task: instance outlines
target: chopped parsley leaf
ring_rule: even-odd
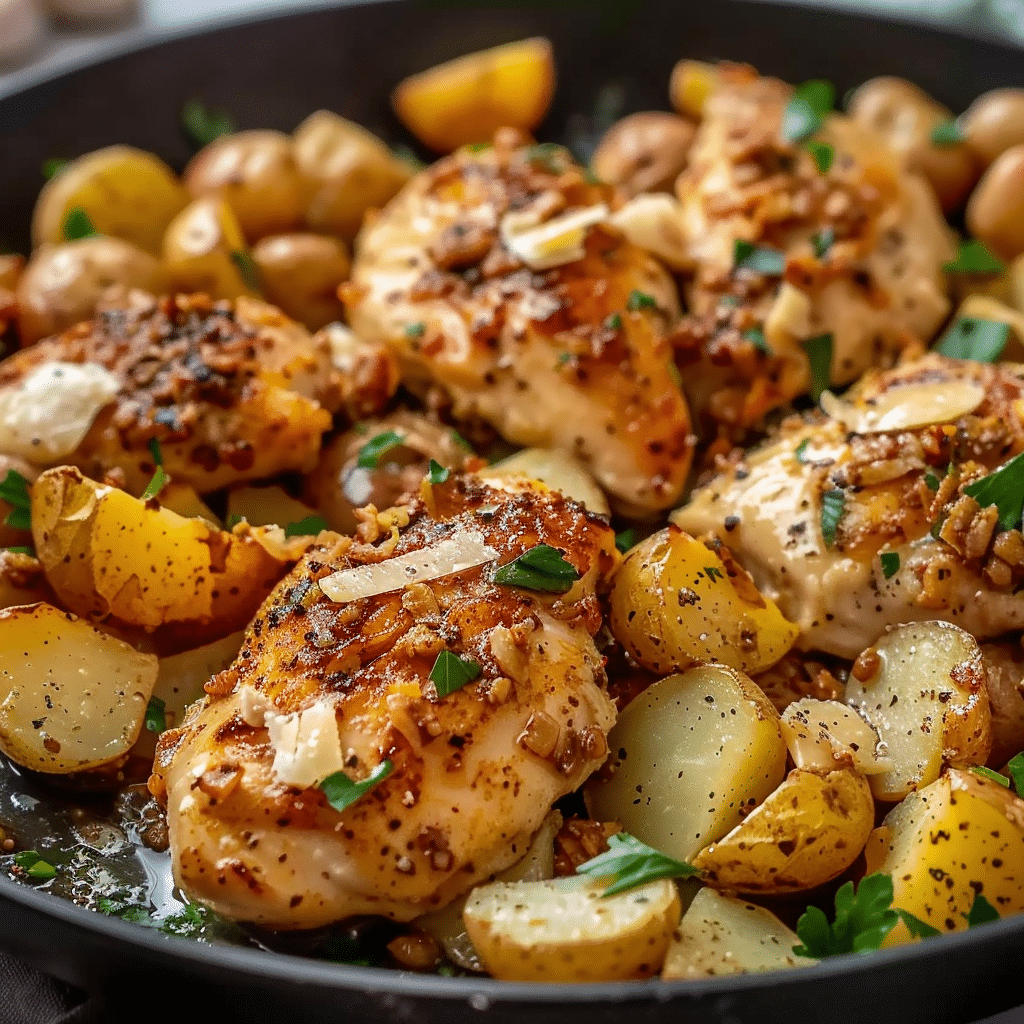
[[[958,121],[954,119],[941,122],[934,127],[930,134],[930,139],[933,144],[939,147],[947,147],[956,145],[964,141],[964,136]]]
[[[838,526],[844,512],[845,494],[842,489],[832,489],[823,493],[821,501],[821,530],[826,546],[830,548],[834,545]]]
[[[394,769],[393,763],[385,758],[371,773],[366,779],[360,782],[355,782],[342,771],[337,772],[324,779],[319,786],[333,808],[339,812],[344,810],[358,800],[391,774]]]
[[[827,226],[812,236],[811,242],[815,255],[818,260],[822,260],[829,252],[835,241],[835,234],[834,230],[831,226]]]
[[[833,147],[829,144],[816,141],[809,141],[806,147],[813,159],[819,171],[823,174],[827,173],[831,168],[834,161],[835,152]]]
[[[200,99],[192,99],[185,104],[181,113],[181,126],[190,144],[197,150],[203,148],[221,136],[231,134],[236,130],[230,115],[223,111],[216,111],[207,107]]]
[[[631,312],[636,312],[645,309],[657,309],[657,302],[652,296],[639,290],[635,289],[631,291],[627,301],[627,309]]]
[[[725,577],[723,571],[714,566],[704,566],[704,571],[712,582],[716,579],[724,579]]]
[[[151,696],[146,709],[144,722],[146,730],[159,734],[167,730],[165,708],[165,701],[159,697]]]
[[[762,327],[758,326],[743,332],[742,337],[743,339],[752,343],[757,350],[769,356],[773,354],[771,348],[767,342]]]
[[[81,240],[99,235],[87,212],[78,206],[68,211],[62,226],[63,237],[67,241]]]
[[[821,128],[825,117],[834,105],[835,93],[834,87],[830,82],[822,80],[811,80],[798,87],[784,111],[781,130],[782,138],[788,142],[799,142],[807,139]]]
[[[35,552],[33,548],[28,546],[11,546],[0,549],[1,550],[8,551],[14,554],[22,554],[34,557],[35,556]]]
[[[901,562],[899,552],[888,551],[880,553],[879,557],[883,575],[886,580],[890,579],[899,571]]]
[[[970,317],[959,317],[947,330],[935,346],[935,351],[945,356],[952,358],[991,363],[995,362],[1001,355],[1009,338],[1009,327],[1006,323]]]
[[[430,680],[434,683],[439,698],[445,698],[480,676],[482,670],[479,663],[471,659],[464,659],[446,649],[439,653],[429,675]]]
[[[991,253],[983,243],[975,239],[967,239],[960,242],[957,254],[953,261],[943,265],[942,269],[948,273],[959,273],[983,275],[1002,273],[1006,268],[1006,264]]]
[[[1000,785],[1006,788],[1010,788],[1010,780],[1005,776],[982,765],[971,766],[971,771]]]
[[[375,436],[360,449],[357,461],[357,466],[363,468],[377,468],[381,457],[386,453],[405,443],[405,436],[394,431],[387,431]]]
[[[445,483],[450,478],[450,470],[440,464],[432,458],[429,463],[427,477],[430,484],[437,485]]]
[[[745,270],[769,276],[780,276],[785,272],[786,260],[785,255],[780,251],[766,247],[761,247],[741,239],[735,239],[734,244],[734,270]]]
[[[622,320],[621,315],[617,312],[611,314],[604,320],[603,325],[606,329],[616,331],[620,330],[622,327]]]
[[[305,536],[314,536],[329,528],[327,521],[320,515],[311,515],[300,520],[286,525],[284,532],[286,537]]]
[[[1024,453],[1015,457],[991,474],[964,487],[964,493],[974,498],[983,508],[993,506],[997,507],[999,514],[998,522],[1002,530],[1011,530],[1020,526],[1024,509]]]
[[[460,447],[471,454],[475,454],[473,447],[459,432],[453,429],[451,433],[452,440]]]
[[[539,544],[498,569],[494,577],[494,582],[500,585],[551,593],[567,593],[580,578],[579,573],[562,555],[557,549],[545,544]]]
[[[1007,764],[1007,768],[1013,781],[1015,789],[1019,796],[1024,796],[1024,751],[1015,755]]]
[[[830,332],[805,340],[802,345],[810,365],[811,386],[810,391],[811,396],[815,402],[819,400],[823,392],[828,389],[831,383],[831,370],[833,354],[833,336]]]
[[[618,551],[624,554],[636,544],[636,530],[631,527],[615,535],[615,544]]]
[[[964,916],[970,928],[982,924],[999,920],[1000,915],[994,906],[993,907],[980,892],[976,892],[969,913]]]
[[[62,169],[71,162],[64,158],[51,158],[44,161],[42,165],[42,173],[46,180],[50,180],[56,176]]]
[[[17,853],[13,858],[14,864],[23,870],[28,877],[43,880],[49,880],[56,876],[56,867],[44,860],[36,850],[28,850]]]
[[[231,262],[235,265],[246,288],[255,293],[262,294],[262,287],[258,267],[249,253],[242,250],[231,250],[230,255]]]
[[[601,894],[605,897],[612,896],[655,880],[665,878],[686,878],[698,875],[700,871],[689,863],[673,859],[646,845],[627,833],[612,834],[608,841],[609,848],[576,868],[577,874],[586,874],[599,877],[612,875],[613,881]]]
[[[804,438],[794,451],[794,455],[797,461],[802,464],[807,464],[806,452],[810,442],[810,438]]]
[[[3,521],[5,525],[21,530],[31,530],[31,501],[28,480],[14,469],[8,471],[5,477],[0,483],[0,498],[8,503],[12,508]]]
[[[418,322],[410,323],[405,328],[405,333],[407,337],[416,339],[424,336],[426,330],[426,326],[424,322],[420,321]]]
[[[156,498],[167,482],[167,475],[163,467],[163,459],[159,441],[155,438],[150,438],[147,445],[153,457],[156,469],[152,478],[141,497],[144,502]]]

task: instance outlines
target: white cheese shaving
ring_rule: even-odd
[[[265,725],[266,715],[271,706],[263,693],[257,690],[251,685],[246,683],[241,685],[237,691],[239,715],[247,725],[259,728]]]
[[[585,254],[583,246],[588,228],[609,218],[609,209],[604,203],[567,213],[536,226],[525,226],[523,213],[511,212],[503,217],[499,229],[502,240],[506,247],[532,270],[544,270],[576,261],[583,258]]]
[[[637,196],[627,202],[610,217],[610,222],[622,231],[629,242],[653,254],[673,269],[683,270],[691,263],[682,230],[683,212],[681,204],[674,197],[664,193],[645,193]]]
[[[341,570],[322,579],[319,584],[322,591],[332,602],[347,602],[399,590],[410,584],[435,579],[491,562],[498,557],[498,551],[486,544],[482,534],[470,530],[444,540],[433,546],[390,558],[383,562]]]
[[[920,383],[913,383],[891,388],[867,405],[855,406],[826,391],[820,396],[821,409],[832,418],[838,420],[855,433],[866,434],[909,429],[934,424],[947,423],[972,412],[981,404],[985,395],[984,389],[974,382],[958,380],[936,380]]]
[[[276,777],[283,783],[304,788],[313,786],[343,768],[343,758],[334,705],[323,702],[319,702],[299,712],[283,715],[266,712],[265,719],[270,743],[274,751],[272,769]]]
[[[117,394],[120,388],[117,378],[101,365],[52,362],[36,367],[19,382],[0,391],[0,452],[19,456],[32,463],[49,464],[63,459],[74,451],[86,436],[97,415]]]

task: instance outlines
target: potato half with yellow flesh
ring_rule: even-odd
[[[450,152],[465,144],[487,142],[498,129],[510,126],[531,134],[546,114],[554,92],[555,72],[551,43],[543,38],[532,38],[465,55],[412,76],[401,82],[392,95],[392,104],[399,119],[424,144],[440,153]]]
[[[67,241],[65,230],[68,216],[75,210],[83,210],[98,233],[123,239],[154,255],[159,255],[164,231],[176,215],[188,204],[189,195],[169,166],[151,153],[123,145],[116,145],[97,150],[71,161],[43,186],[37,201],[32,220],[33,246]]]
[[[472,890],[463,913],[468,934],[489,974],[501,980],[564,982],[601,982],[649,977],[660,972],[673,931],[680,919],[681,903],[674,883],[664,878],[607,898],[602,895],[612,880],[572,876],[543,881],[487,884]]]
[[[974,636],[947,622],[934,621],[897,626],[886,633],[870,651],[860,657],[847,684],[846,699],[875,729],[887,747],[893,768],[871,776],[872,793],[879,800],[896,801],[936,780],[944,763],[985,764],[991,749],[992,737],[991,710],[985,683],[986,668]]]
[[[747,809],[762,802],[781,783],[785,773],[786,747],[780,732],[778,713],[759,688],[743,674],[722,666],[704,666],[653,683],[624,709],[607,739],[612,753],[606,768],[589,782],[585,794],[592,818],[620,822],[625,831],[668,856],[688,861],[694,854],[738,825]]]
[[[122,491],[98,484],[71,467],[59,467],[42,473],[31,489],[33,539],[48,580],[62,604],[84,617],[112,618],[123,624],[148,628],[177,623],[209,628],[213,636],[223,636],[246,625],[264,598],[302,552],[309,540],[300,537],[275,545],[276,533],[239,527],[234,533],[223,532],[202,519],[187,519],[165,508],[154,507]],[[211,635],[203,631],[195,640]]]
[[[73,615],[44,603],[0,610],[0,689],[5,695],[0,703],[0,750],[18,764],[41,773],[62,774],[100,767],[127,753],[139,734],[158,672],[156,656],[140,652]]]
[[[746,894],[778,894],[810,890],[833,879],[851,865],[865,845],[874,825],[874,802],[866,777],[851,768],[822,774],[795,768],[775,791],[726,836],[700,852],[692,862],[703,871],[705,880],[712,886]]]
[[[976,894],[982,895],[1003,917],[1024,912],[1024,800],[999,784],[968,770],[949,769],[936,781],[912,794],[888,814],[880,827],[873,832],[865,850],[867,872],[882,872],[892,876],[894,889],[893,906],[906,910],[942,932],[964,929]],[[885,946],[909,942],[912,938],[902,920],[886,938]]]
[[[699,662],[717,662],[751,674],[767,669],[785,655],[798,637],[798,627],[786,620],[776,605],[758,592],[749,576],[722,547],[718,552],[672,525],[641,542],[630,551],[612,581],[610,626],[614,635],[643,666],[657,673],[683,670]]]

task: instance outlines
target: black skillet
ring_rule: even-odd
[[[0,245],[24,249],[42,162],[122,141],[155,152],[180,168],[190,153],[176,126],[183,103],[194,96],[232,112],[239,127],[292,128],[314,108],[332,108],[398,144],[409,140],[389,111],[388,92],[401,77],[463,52],[534,34],[551,38],[557,55],[559,82],[555,104],[539,137],[586,147],[595,107],[624,102],[624,110],[665,108],[669,70],[680,56],[742,60],[790,81],[829,77],[843,91],[876,74],[910,77],[954,109],[962,109],[979,93],[999,85],[1024,85],[1024,52],[1010,46],[893,21],[743,0],[622,0],[582,3],[391,0],[343,5],[313,4],[301,14],[232,24],[180,39],[140,33],[98,65],[22,72],[0,88]],[[1020,1003],[1020,965],[1024,960],[1024,916],[898,950],[838,958],[805,970],[686,983],[644,982],[573,987],[425,976],[344,965],[258,949],[179,938],[109,917],[0,876],[0,945],[65,980],[99,993],[142,1020],[186,1013],[224,1021],[449,1022],[475,1019],[496,1024],[573,1024],[822,1020],[835,1024],[972,1021]],[[53,795],[35,790],[44,803],[21,813],[38,817],[53,839],[72,841],[65,813],[39,814]],[[33,792],[33,785],[0,764],[0,788],[8,797]]]

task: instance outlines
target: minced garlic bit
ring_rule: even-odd
[[[913,383],[891,388],[866,405],[856,406],[841,399],[828,391],[822,393],[820,403],[824,412],[858,434],[880,433],[951,422],[974,411],[985,398],[985,391],[978,383],[962,380],[936,380],[920,383]]]
[[[585,252],[583,245],[588,228],[609,218],[609,209],[604,203],[569,212],[540,224],[533,224],[531,216],[513,211],[503,217],[500,226],[501,239],[507,248],[533,270],[544,270],[583,259]]]

